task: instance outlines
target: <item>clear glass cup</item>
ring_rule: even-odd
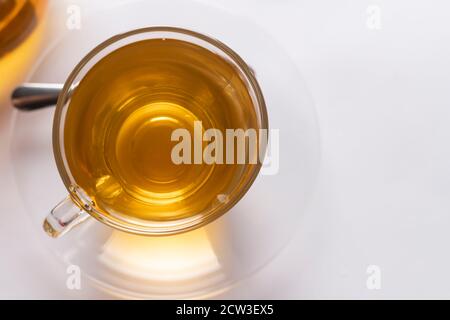
[[[78,186],[68,167],[64,147],[64,129],[66,112],[70,105],[72,94],[78,84],[92,67],[100,60],[114,50],[134,42],[149,39],[173,39],[186,41],[202,47],[220,56],[234,66],[245,83],[258,119],[259,129],[268,130],[268,118],[263,95],[251,69],[234,51],[219,41],[199,33],[180,28],[168,27],[150,27],[130,31],[113,37],[100,44],[84,57],[71,73],[66,81],[58,100],[54,117],[53,130],[53,150],[58,170],[69,195],[55,207],[51,211],[44,221],[44,229],[51,237],[58,237],[88,218],[92,217],[109,226],[124,231],[142,235],[164,235],[180,233],[200,227],[212,221],[228,211],[240,200],[250,187],[258,174],[261,167],[261,160],[254,166],[251,173],[240,186],[227,195],[227,203],[218,203],[216,207],[206,215],[199,214],[192,217],[171,221],[135,221],[118,216],[107,215],[96,207],[94,201]]]

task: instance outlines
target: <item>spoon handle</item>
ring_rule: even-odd
[[[58,97],[63,88],[63,84],[34,83],[25,83],[15,88],[11,96],[11,100],[14,107],[20,110],[26,111],[30,111],[42,108],[56,105]]]

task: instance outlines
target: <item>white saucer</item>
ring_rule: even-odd
[[[83,17],[81,30],[68,31],[41,59],[29,81],[34,82],[64,82],[69,73],[84,55],[99,43],[115,34],[141,27],[160,25],[176,26],[194,30],[217,38],[235,50],[255,71],[267,104],[270,128],[280,129],[280,171],[274,175],[260,175],[244,198],[229,212],[207,226],[181,235],[157,238],[136,236],[114,230],[92,219],[57,240],[48,238],[42,229],[42,221],[52,207],[66,196],[66,191],[58,175],[52,152],[51,135],[53,107],[33,112],[16,114],[11,150],[17,184],[25,206],[45,247],[54,252],[57,258],[66,264],[77,264],[86,278],[116,296],[136,298],[189,298],[210,297],[254,273],[273,259],[285,245],[298,226],[299,218],[311,197],[318,168],[319,154],[319,137],[314,109],[295,64],[264,31],[248,21],[227,12],[189,1],[135,1],[116,6],[90,17]]]

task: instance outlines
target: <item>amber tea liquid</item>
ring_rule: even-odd
[[[233,65],[218,55],[204,48],[181,40],[165,39],[152,39],[133,43],[120,48],[106,56],[93,66],[75,90],[66,115],[64,131],[64,144],[68,165],[75,181],[95,201],[95,206],[105,214],[125,216],[129,218],[156,221],[176,220],[206,213],[235,190],[255,169],[255,164],[174,164],[171,158],[171,151],[177,142],[171,140],[171,133],[178,128],[185,128],[194,135],[194,121],[201,121],[204,130],[214,128],[221,130],[243,128],[258,128],[257,116],[246,85]]]
[[[23,41],[27,38],[36,26],[40,14],[47,4],[47,0],[0,0],[0,57],[12,51]]]

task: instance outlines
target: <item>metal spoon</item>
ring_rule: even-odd
[[[58,97],[63,88],[63,84],[35,83],[24,83],[18,87],[14,90],[11,96],[11,100],[14,107],[20,110],[26,111],[30,111],[42,108],[56,105]]]

